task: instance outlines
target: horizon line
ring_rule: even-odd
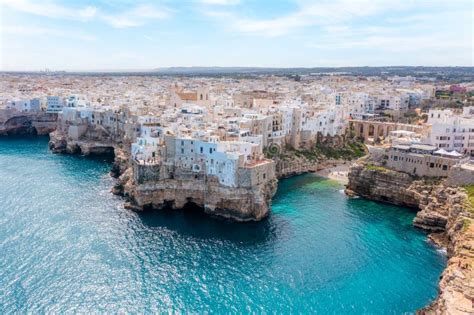
[[[204,66],[194,65],[192,66],[171,66],[148,68],[143,68],[103,69],[50,69],[46,67],[42,69],[32,70],[21,69],[9,70],[4,70],[0,69],[0,73],[23,72],[39,73],[50,72],[64,72],[68,73],[85,72],[141,72],[159,72],[164,70],[179,69],[269,69],[282,70],[301,69],[305,70],[316,69],[332,69],[355,68],[474,68],[474,65],[395,65],[373,66],[364,65],[358,66],[351,65],[343,66],[290,66],[286,67],[266,66]]]

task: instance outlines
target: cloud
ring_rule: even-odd
[[[414,58],[422,58],[426,56],[432,56],[432,60],[445,60],[439,64],[450,64],[446,60],[456,52],[462,55],[462,63],[468,63],[466,58],[472,50],[472,32],[464,26],[470,22],[470,12],[448,12],[417,15],[419,14],[405,16],[400,23],[386,23],[382,26],[373,25],[365,26],[357,26],[336,28],[328,27],[316,38],[307,41],[306,46],[321,51],[344,52],[351,57],[368,53],[373,53],[383,56],[396,56],[400,54],[410,55]],[[439,25],[441,17],[444,23]]]
[[[379,0],[361,0],[357,1],[341,0],[334,0],[332,1],[324,0],[316,3],[312,1],[300,1],[297,10],[285,15],[268,19],[255,19],[243,17],[238,12],[224,11],[203,11],[208,16],[216,18],[221,18],[222,22],[226,22],[231,28],[245,34],[260,35],[270,37],[286,35],[299,29],[310,26],[322,26],[335,25],[356,19],[371,16],[381,12],[400,9],[409,6],[408,1],[406,4]]]
[[[69,38],[77,39],[87,41],[93,41],[97,39],[95,36],[90,35],[74,31],[66,31],[58,29],[33,26],[23,26],[18,25],[14,26],[8,26],[2,27],[1,32],[3,34],[19,35],[28,36],[53,36]]]
[[[236,5],[240,3],[240,0],[198,0],[199,3],[206,5],[216,5],[225,6],[232,5]]]
[[[42,16],[54,18],[59,18],[83,21],[91,20],[95,16],[97,12],[97,8],[93,6],[77,7],[68,7],[62,6],[51,2],[47,2],[42,3],[25,0],[2,0],[0,3],[5,6],[14,10],[26,13]]]
[[[102,21],[116,28],[134,27],[143,25],[153,20],[160,20],[170,17],[172,10],[165,7],[159,7],[149,4],[142,4],[117,13],[106,13],[95,6],[71,7],[57,4],[53,2],[47,1],[43,3],[34,2],[30,0],[0,0],[2,5],[14,10],[22,12],[51,18],[60,19],[83,21],[97,20]]]
[[[140,26],[145,24],[151,20],[160,20],[168,18],[171,14],[171,10],[166,8],[159,8],[149,5],[144,4],[136,7],[129,11],[125,12],[115,15],[102,15],[100,18],[110,25],[116,28],[120,28],[133,27]]]
[[[433,11],[437,11],[440,17],[448,12],[453,11],[459,12],[466,11],[469,5],[467,1],[457,1],[452,4],[440,1],[421,2],[413,1],[365,0],[332,0],[310,1],[298,0],[296,9],[286,14],[271,18],[257,18],[245,16],[242,10],[222,9],[200,9],[207,16],[213,18],[225,25],[229,30],[238,32],[243,34],[270,37],[284,36],[305,28],[315,26],[334,31],[358,22],[369,24],[388,23],[399,24],[415,22],[419,19],[431,19]],[[411,11],[425,12],[411,15]],[[385,19],[385,15],[392,16]]]

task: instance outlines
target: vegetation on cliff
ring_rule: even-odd
[[[388,168],[381,166],[371,164],[367,164],[366,167],[367,170],[370,170],[382,172],[386,172],[391,171]]]
[[[467,185],[463,186],[467,194],[467,198],[468,204],[466,208],[471,215],[474,215],[474,184],[470,184],[472,185]],[[467,231],[472,222],[472,218],[467,218],[463,219],[463,231]]]
[[[462,187],[466,190],[468,197],[468,198],[470,205],[471,210],[469,211],[474,212],[474,184],[470,185],[467,185]]]
[[[315,145],[310,149],[296,149],[289,147],[287,147],[283,150],[276,146],[270,146],[264,150],[264,153],[267,158],[274,159],[291,159],[295,157],[301,157],[311,161],[314,161],[330,159],[336,159],[351,160],[359,158],[366,154],[366,148],[362,142],[354,141],[349,141],[337,146],[330,144],[319,143]]]

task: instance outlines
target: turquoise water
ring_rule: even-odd
[[[261,223],[238,224],[212,219],[195,210],[179,211],[160,211],[138,214],[123,208],[121,199],[108,192],[114,181],[108,175],[110,161],[49,154],[46,139],[33,139],[0,139],[0,313],[87,312],[123,312],[146,313],[169,310],[186,311],[306,313],[310,312],[347,314],[412,312],[428,303],[436,294],[438,278],[445,264],[445,258],[426,242],[426,236],[411,226],[414,213],[402,208],[380,204],[360,199],[347,199],[339,184],[310,175],[300,176],[281,182],[273,206],[273,214]]]

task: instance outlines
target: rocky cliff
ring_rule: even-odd
[[[10,110],[0,110],[0,135],[47,135],[56,129],[57,114],[53,114],[41,112],[35,113],[26,113]]]
[[[417,180],[410,175],[403,173],[393,171],[381,166],[376,166],[364,163],[355,163],[351,168],[348,176],[349,180],[346,191],[349,195],[353,192],[365,198],[382,202],[405,206],[412,208],[418,208],[421,199],[430,192],[431,186],[427,185],[423,182]]]
[[[62,134],[57,131],[55,131],[50,134],[49,148],[55,153],[79,154],[86,155],[97,155],[114,154],[115,144],[108,141],[98,141],[85,139],[81,140],[73,140]]]
[[[433,303],[418,312],[421,314],[474,314],[474,226],[473,222],[474,216],[474,208],[468,201],[466,193],[464,189],[447,187],[441,185],[435,188],[425,204],[420,205],[421,210],[414,221],[415,225],[422,228],[429,226],[433,223],[439,227],[446,241],[448,257],[447,266],[441,277],[439,285],[439,295]],[[439,223],[446,222],[442,228]],[[444,218],[439,221],[438,218]]]
[[[180,209],[190,204],[203,208],[205,212],[213,216],[222,217],[238,221],[245,221],[260,220],[268,215],[272,198],[276,191],[277,185],[277,180],[269,181],[266,185],[250,188],[234,188],[221,185],[211,176],[207,180],[195,179],[188,179],[184,180],[172,179],[139,182],[135,180],[134,171],[129,160],[130,154],[125,145],[117,144],[106,139],[99,141],[101,139],[87,139],[75,140],[58,131],[51,133],[49,146],[52,151],[56,153],[91,155],[114,154],[114,161],[111,171],[112,176],[118,178],[117,182],[112,189],[113,193],[128,198],[127,207],[135,210],[168,208],[175,209]]]
[[[130,199],[129,207],[141,209],[161,209],[165,208],[180,209],[190,204],[203,208],[205,212],[213,216],[221,217],[231,219],[237,221],[257,221],[267,216],[269,212],[272,196],[276,193],[277,184],[277,180],[269,181],[266,184],[252,189],[248,188],[238,188],[226,187],[219,184],[215,178],[210,177],[206,180],[189,180],[167,179],[142,183],[138,183],[134,181],[130,174],[125,173],[123,179],[128,180],[123,186],[123,193]]]
[[[441,181],[415,178],[407,174],[390,170],[380,165],[374,165],[369,161],[362,160],[352,166],[349,175],[349,182],[345,191],[349,194],[357,194],[369,199],[384,202],[411,207],[419,210],[413,224],[417,227],[431,233],[429,237],[439,245],[446,246],[449,260],[446,268],[441,277],[439,285],[439,294],[435,301],[425,308],[417,311],[421,314],[474,314],[474,271],[473,267],[474,257],[474,227],[472,223],[474,211],[465,190],[460,187],[450,187]]]

